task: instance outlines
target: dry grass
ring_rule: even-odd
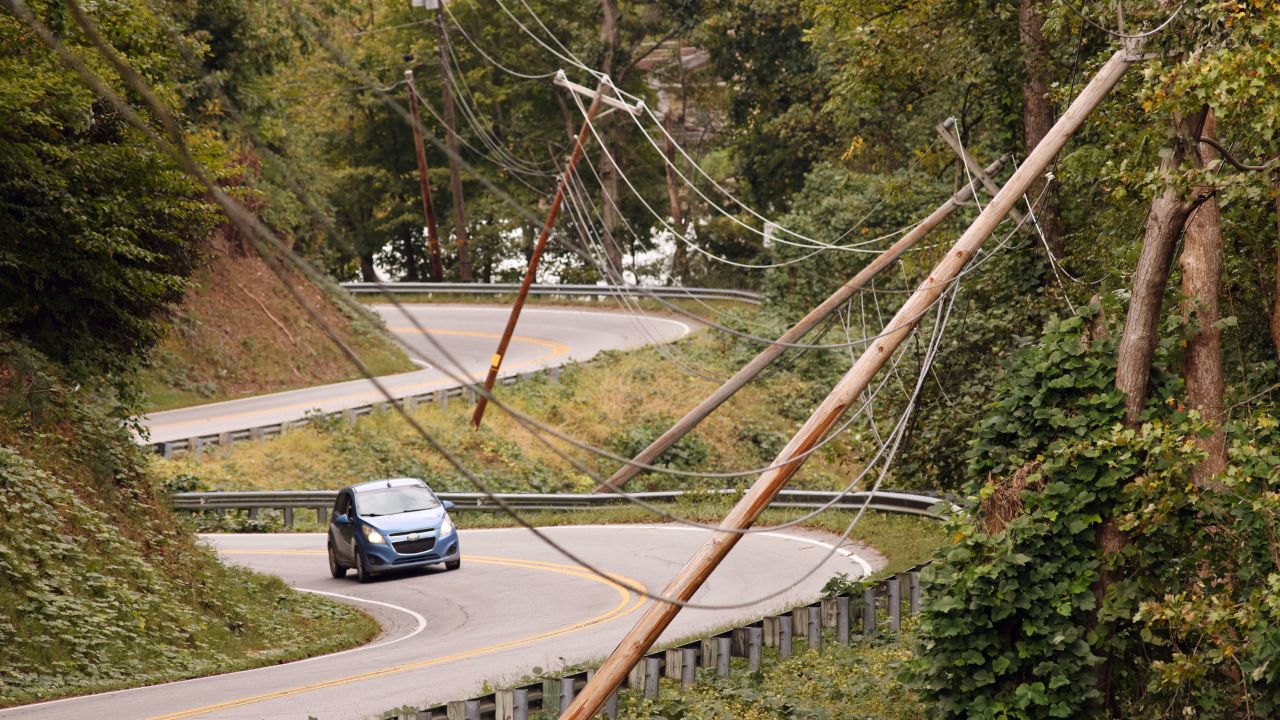
[[[214,239],[207,264],[195,275],[195,286],[177,309],[170,333],[152,354],[153,364],[141,378],[149,399],[148,410],[161,410],[352,379],[359,375],[289,295],[259,257],[236,254]],[[417,369],[393,341],[369,320],[348,318],[329,296],[295,273],[294,282],[345,342],[380,375]]]

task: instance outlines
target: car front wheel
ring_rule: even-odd
[[[444,565],[446,571],[451,571],[459,569],[461,566],[461,561],[460,556],[458,559],[450,561],[445,562]]]
[[[333,578],[338,579],[345,577],[347,570],[345,566],[338,562],[334,547],[330,543],[328,546],[328,556],[329,568]]]
[[[372,575],[367,569],[360,553],[357,551],[355,554],[355,571],[358,582],[363,583],[367,583],[372,579]]]

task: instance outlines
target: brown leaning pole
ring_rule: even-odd
[[[677,603],[688,602],[741,537],[739,531],[749,528],[796,471],[804,464],[804,452],[813,447],[855,400],[913,330],[922,314],[936,301],[1075,132],[1137,59],[1142,41],[1132,41],[1113,55],[1095,76],[1008,181],[891,320],[879,340],[867,348],[773,462],[778,467],[761,475],[722,523],[725,529],[713,533],[666,588],[662,596]],[[588,720],[596,715],[606,700],[679,613],[680,604],[659,601],[652,604],[607,659],[561,717],[570,720]]]
[[[972,187],[967,185],[952,196],[890,247],[873,259],[853,277],[791,327],[772,344],[768,346],[630,461],[626,463],[596,489],[597,494],[619,490],[630,480],[645,470],[644,465],[651,465],[666,451],[739,390],[750,382],[792,345],[799,341],[823,320],[932,231],[972,197]],[[1004,159],[998,159],[985,169],[988,174],[998,172]]]
[[[557,190],[531,257],[498,347],[493,356],[484,385],[485,392],[478,396],[471,424],[478,429],[487,406],[487,397],[492,391],[503,359],[508,348],[530,288],[536,276],[536,270],[554,226],[564,198],[566,186],[583,151],[587,135],[605,92],[606,84],[602,82],[598,86],[587,112],[566,167],[557,186]]]

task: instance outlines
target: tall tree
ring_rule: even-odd
[[[1155,354],[1164,296],[1176,245],[1188,218],[1209,196],[1203,191],[1187,197],[1179,186],[1184,159],[1191,153],[1198,153],[1198,141],[1205,116],[1204,110],[1187,117],[1175,119],[1173,137],[1169,146],[1162,150],[1159,174],[1163,186],[1152,200],[1146,221],[1141,251],[1133,277],[1129,308],[1117,349],[1116,387],[1125,395],[1125,422],[1132,426],[1137,425],[1146,402],[1152,361]]]
[[[1203,486],[1226,466],[1226,436],[1223,426],[1225,384],[1222,365],[1222,331],[1219,304],[1223,247],[1221,211],[1217,197],[1208,197],[1188,220],[1180,260],[1182,275],[1182,315],[1191,325],[1183,362],[1183,373],[1189,406],[1199,409],[1203,419],[1213,428],[1210,436],[1198,440],[1207,458],[1196,466],[1193,480]],[[1201,142],[1199,147],[1187,154],[1201,168],[1217,159],[1211,147]],[[1205,116],[1203,136],[1214,137],[1214,119],[1211,109]]]
[[[1021,47],[1023,71],[1022,92],[1022,107],[1024,152],[1028,154],[1037,146],[1052,126],[1055,119],[1053,106],[1049,93],[1052,81],[1050,56],[1043,33],[1045,20],[1039,9],[1040,0],[1018,0],[1018,33]],[[1041,178],[1030,190],[1031,197],[1043,197],[1037,216],[1040,231],[1050,253],[1057,257],[1062,257],[1062,222],[1055,188],[1046,189],[1047,179]]]

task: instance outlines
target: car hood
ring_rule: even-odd
[[[393,533],[437,527],[445,512],[442,508],[438,507],[433,509],[367,518],[360,518],[378,529]]]

